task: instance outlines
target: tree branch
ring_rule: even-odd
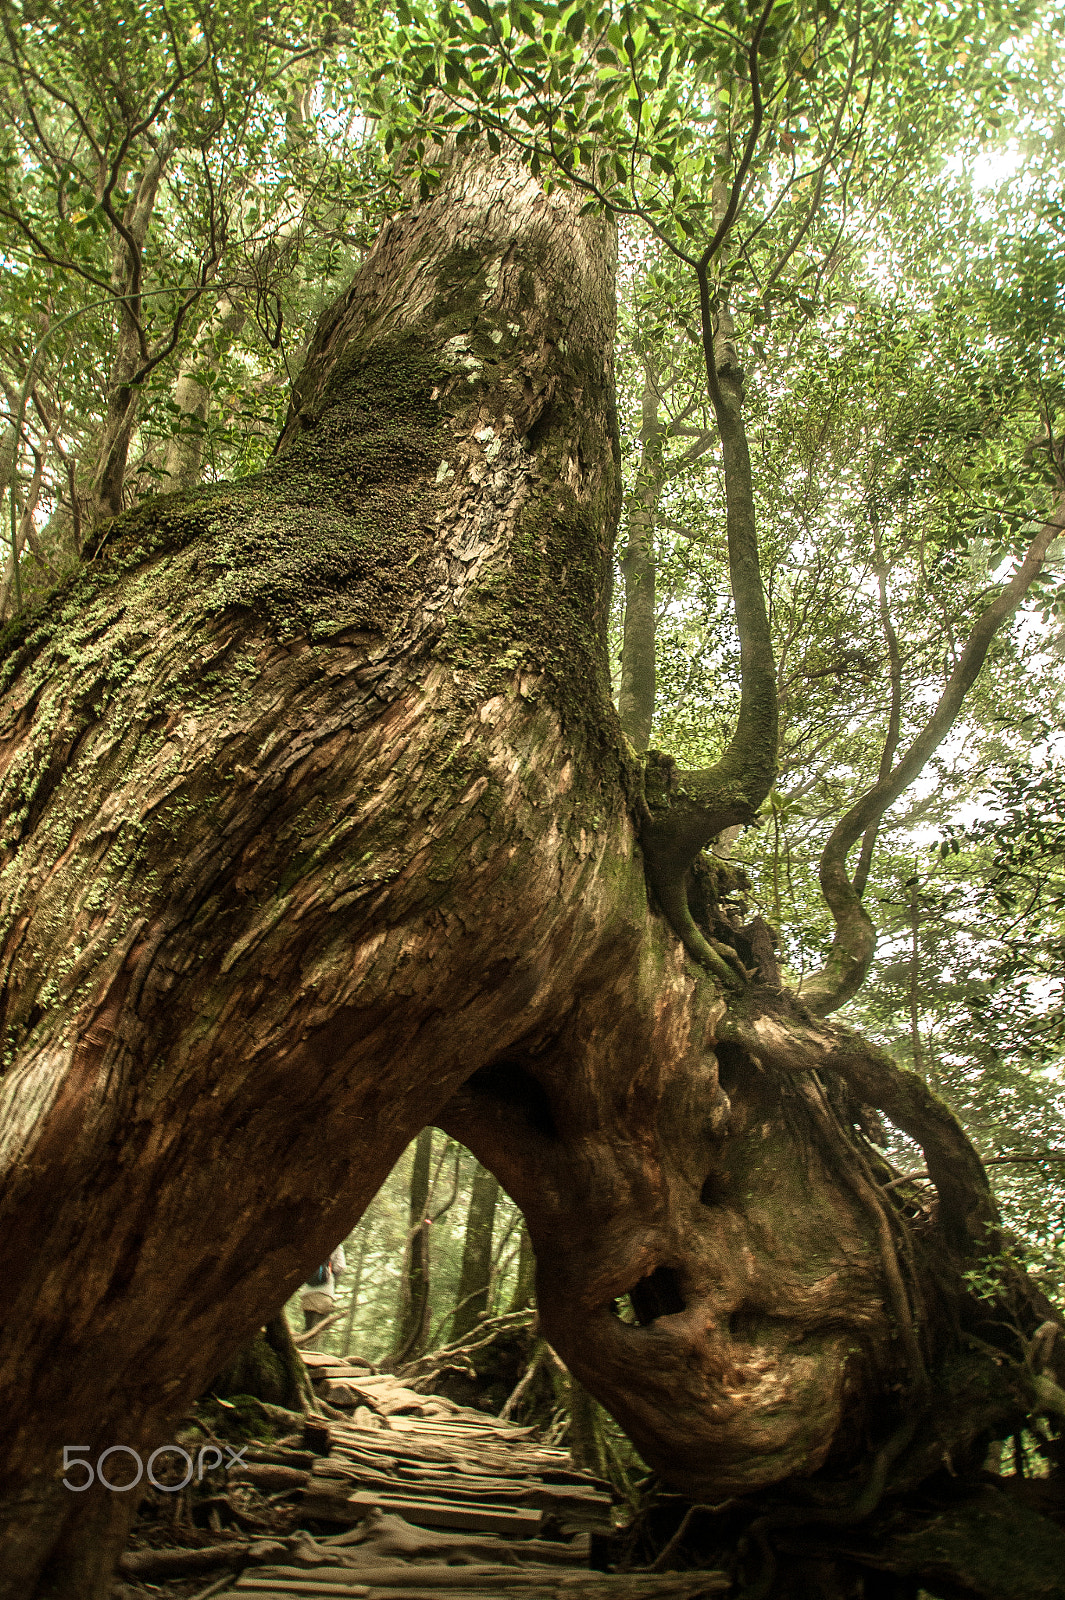
[[[855,843],[878,822],[918,775],[954,724],[968,692],[980,671],[994,636],[1015,612],[1043,566],[1049,547],[1065,530],[1065,497],[1061,498],[1031,543],[1018,570],[978,618],[948,680],[936,708],[894,769],[870,788],[839,820],[824,847],[819,873],[822,892],[835,921],[836,930],[825,967],[804,985],[801,998],[814,1013],[825,1016],[852,997],[862,985],[875,951],[876,931],[847,872],[847,858]]]

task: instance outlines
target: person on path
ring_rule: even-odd
[[[346,1258],[342,1243],[333,1251],[328,1260],[309,1279],[301,1292],[301,1305],[304,1315],[304,1333],[309,1332],[321,1324],[322,1320],[332,1314],[336,1293],[336,1279],[346,1271]],[[317,1348],[318,1339],[311,1339],[302,1346],[306,1349]]]

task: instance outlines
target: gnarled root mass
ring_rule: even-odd
[[[522,1206],[539,1256],[538,1292],[543,1331],[573,1370],[620,1422],[667,1485],[701,1504],[701,1546],[680,1541],[680,1559],[728,1560],[753,1594],[807,1594],[810,1572],[834,1563],[841,1595],[872,1593],[878,1571],[939,1593],[1038,1599],[1065,1569],[1065,1534],[1042,1513],[1053,1509],[1056,1478],[1026,1503],[1022,1485],[983,1473],[989,1449],[1026,1431],[1056,1471],[1055,1418],[1065,1354],[1057,1313],[1009,1255],[980,1161],[953,1113],[921,1080],[849,1030],[811,1016],[797,999],[750,976],[723,999],[709,978],[692,982],[687,1007],[689,1056],[659,1039],[636,1042],[588,1000],[563,1023],[554,1039],[473,1076],[437,1120],[494,1169]],[[989,1568],[977,1581],[982,1506],[1003,1549],[1020,1539],[1007,1592]],[[884,1118],[920,1145],[928,1172],[907,1178],[884,1154]],[[751,934],[723,915],[719,930],[737,954]],[[659,992],[658,1025],[668,1011],[669,987]],[[690,1021],[701,1014],[706,1030],[699,1044]]]

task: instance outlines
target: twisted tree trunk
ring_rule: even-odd
[[[610,231],[518,171],[473,165],[454,172],[439,198],[390,226],[349,292],[321,324],[275,464],[257,479],[155,502],[119,521],[73,583],[7,640],[2,717],[4,1043],[2,1269],[6,1292],[1,1594],[100,1594],[134,1496],[65,1489],[56,1473],[64,1445],[148,1450],[231,1354],[347,1232],[404,1147],[467,1076],[532,1027],[551,1025],[609,942],[616,872],[634,863],[628,789],[605,673],[603,590],[619,488],[610,360],[614,309]]]
[[[950,1114],[916,1079],[766,985],[724,990],[649,907],[638,835],[649,814],[608,694],[604,603],[619,489],[612,387],[613,249],[607,226],[504,162],[454,163],[436,197],[388,227],[350,289],[320,323],[275,462],[257,478],[152,502],[116,522],[76,579],[6,638],[0,711],[5,1075],[0,1102],[0,1276],[5,1292],[0,1596],[102,1600],[136,1495],[62,1485],[63,1446],[150,1451],[228,1357],[346,1234],[407,1143],[432,1120],[466,1143],[525,1209],[538,1264],[537,1300],[550,1343],[674,1483],[711,1498],[798,1483],[779,1519],[851,1528],[892,1489],[978,1466],[986,1438],[1012,1430],[1034,1402],[1028,1327],[1046,1313],[1013,1283],[1015,1334],[967,1299],[961,1276],[994,1225],[980,1166]],[[854,1129],[872,1103],[923,1144],[939,1207],[923,1208]],[[1051,1393],[1061,1341],[1042,1341],[1038,1377]],[[638,1322],[614,1314],[627,1293]]]

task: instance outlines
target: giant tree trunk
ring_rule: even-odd
[[[94,1594],[84,1573],[62,1588],[84,1539],[121,1538],[124,1497],[62,1488],[55,1471],[64,1445],[150,1447],[227,1358],[345,1234],[406,1146],[473,1070],[567,1010],[580,977],[614,958],[608,926],[627,913],[635,936],[644,919],[639,871],[619,900],[614,878],[634,852],[625,773],[606,681],[602,594],[619,487],[611,376],[612,252],[608,229],[520,173],[498,165],[458,173],[438,199],[390,226],[346,297],[322,321],[275,464],[256,480],[146,504],[117,525],[79,578],[9,640],[3,679],[5,1078],[2,1110],[5,1427],[0,1594]]]
[[[610,700],[603,598],[619,490],[610,351],[614,315],[611,233],[561,192],[499,162],[454,169],[437,197],[388,226],[347,294],[322,320],[273,466],[256,478],[140,506],[114,526],[78,578],[8,638],[0,716],[6,1077],[0,1102],[0,1281],[5,1285],[0,1596],[98,1600],[136,1496],[72,1492],[58,1481],[62,1446],[148,1451],[226,1359],[345,1235],[416,1132],[434,1119],[468,1144],[526,1211],[537,1260],[543,1331],[583,1383],[620,1418],[651,1462],[698,1495],[721,1496],[823,1471],[863,1483],[862,1458],[937,1469],[948,1449],[957,1468],[1024,1412],[1021,1379],[983,1357],[958,1355],[958,1274],[989,1216],[979,1168],[948,1111],[851,1039],[754,985],[725,1000],[649,904],[636,833],[646,815]],[[861,1104],[878,1103],[922,1142],[941,1200],[917,1232],[852,1123]],[[982,1361],[997,1381],[975,1423],[956,1401]],[[949,1360],[953,1397],[937,1413],[925,1370]],[[613,1314],[626,1291],[636,1325]]]

